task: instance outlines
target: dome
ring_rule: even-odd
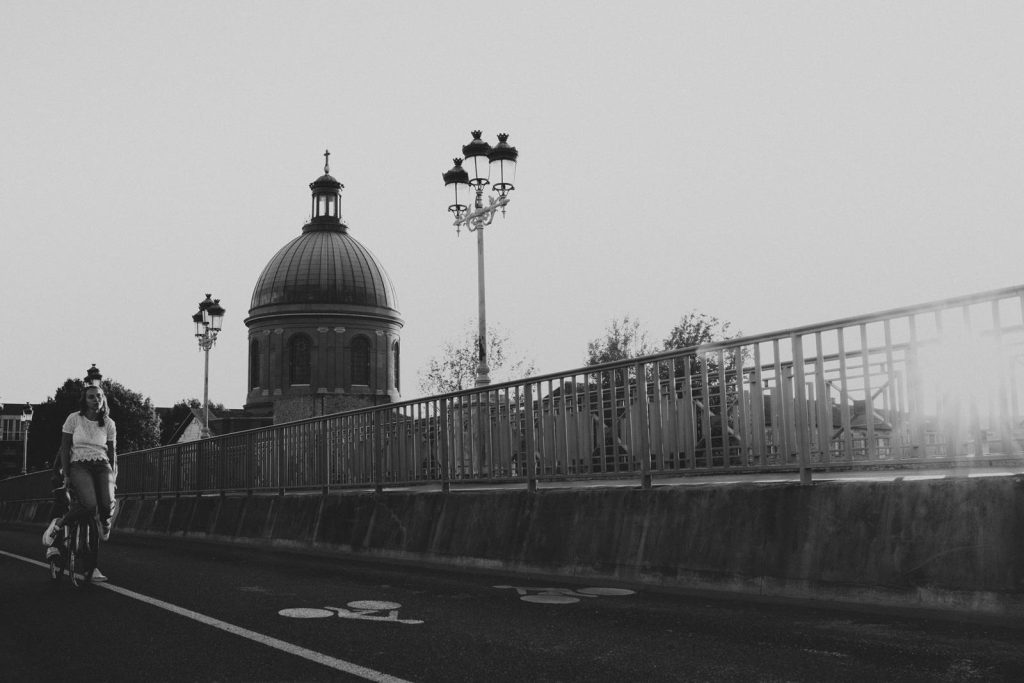
[[[311,192],[311,218],[302,228],[302,233],[279,250],[262,271],[254,288],[249,314],[255,316],[307,312],[342,314],[349,312],[373,315],[398,320],[396,293],[391,280],[376,257],[359,242],[350,236],[339,212],[340,196],[344,186],[329,173],[329,151],[325,151],[324,174],[309,185]],[[371,311],[349,311],[351,307],[375,309]]]
[[[394,286],[380,262],[366,247],[343,231],[308,229],[315,226],[307,225],[303,233],[281,248],[263,270],[254,288],[249,315],[258,314],[260,308],[270,306],[295,305],[307,308],[321,304],[389,309],[397,314],[398,305]]]
[[[329,151],[325,151],[324,173],[310,184],[310,215],[299,235],[289,240],[266,264],[255,283],[246,324],[249,340],[249,368],[245,408],[255,415],[272,416],[275,423],[348,409],[355,405],[378,405],[400,400],[400,336],[404,323],[400,315],[394,285],[378,259],[351,234],[339,211],[343,185],[329,173]]]
[[[314,190],[318,188],[330,187],[337,188],[342,188],[344,187],[339,181],[329,174],[325,173],[310,184],[310,188]]]

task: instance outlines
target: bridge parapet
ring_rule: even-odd
[[[831,481],[805,487],[797,482],[762,484],[565,488],[532,492],[522,488],[485,491],[296,492],[285,495],[241,494],[122,498],[115,524],[116,537],[148,536],[220,544],[240,544],[338,556],[522,575],[602,579],[648,588],[740,594],[753,598],[786,598],[886,608],[916,608],[960,616],[993,617],[1024,624],[1024,547],[1020,543],[1020,527],[1024,514],[1024,475],[893,481]],[[31,522],[39,530],[49,518],[48,501],[0,504],[0,522]]]

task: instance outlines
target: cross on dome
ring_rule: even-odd
[[[329,174],[329,158],[330,154],[329,150],[325,150],[324,154],[325,158],[325,163],[324,172],[325,174]]]

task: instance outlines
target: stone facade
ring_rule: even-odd
[[[249,388],[245,409],[253,413],[274,414],[275,423],[323,414],[317,406],[342,406],[345,398],[359,399],[360,407],[400,400],[399,382],[400,325],[390,321],[347,320],[339,314],[336,321],[348,323],[327,328],[323,326],[326,314],[287,318],[287,322],[276,316],[252,322],[249,327]],[[309,406],[308,410],[296,412],[296,405]],[[277,405],[286,403],[292,407],[281,411]],[[303,358],[308,351],[308,371]]]

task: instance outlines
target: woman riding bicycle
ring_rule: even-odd
[[[116,425],[107,414],[107,401],[100,386],[87,386],[82,394],[79,411],[70,414],[63,425],[59,454],[65,483],[75,491],[69,511],[62,517],[52,521],[43,536],[43,545],[52,545],[61,527],[68,522],[86,520],[95,515],[99,516],[101,539],[108,540],[115,501],[114,495],[117,472],[116,439]]]

